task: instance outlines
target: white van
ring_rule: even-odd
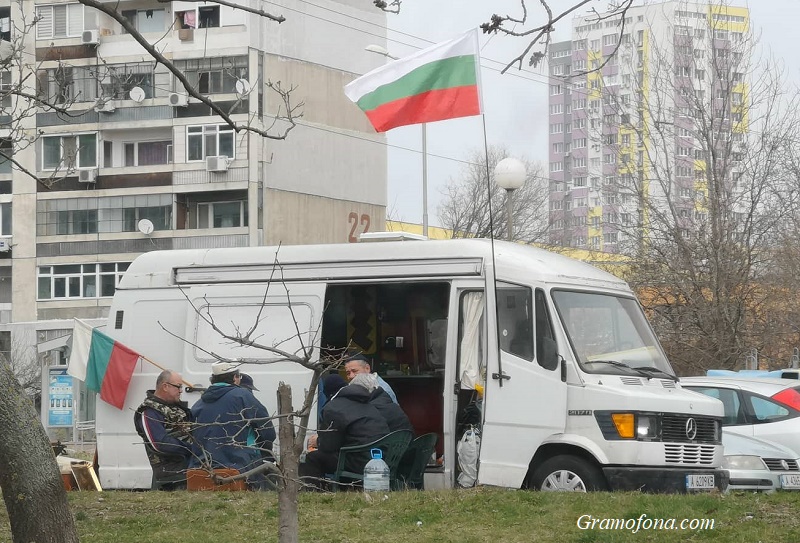
[[[138,257],[123,276],[110,309],[107,333],[152,360],[181,372],[186,381],[207,386],[213,352],[232,359],[266,359],[264,352],[232,345],[218,338],[198,313],[207,314],[227,330],[252,326],[258,317],[258,341],[292,351],[302,342],[315,345],[314,358],[329,348],[355,347],[368,357],[373,368],[391,385],[419,435],[435,431],[440,465],[428,467],[426,488],[455,486],[459,471],[456,444],[471,422],[481,432],[478,483],[515,488],[568,489],[641,489],[658,492],[725,487],[721,435],[722,403],[682,389],[629,286],[621,280],[587,264],[536,248],[490,240],[367,242],[361,244],[156,251]],[[155,381],[159,369],[141,361],[133,376],[123,412],[98,401],[96,421],[100,478],[103,488],[149,488],[151,469],[133,424],[133,412]],[[273,414],[276,410],[276,387],[281,380],[292,385],[297,406],[311,374],[294,363],[246,364],[242,370],[254,376],[259,398]],[[183,394],[191,406],[201,393]]]

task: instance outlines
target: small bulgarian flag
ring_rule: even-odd
[[[102,400],[122,410],[132,374],[141,355],[111,338],[97,329],[76,318],[74,322],[72,344],[67,373],[85,382],[87,389],[99,392]]]
[[[383,132],[399,126],[424,123],[482,114],[479,78],[480,74],[479,65],[478,32],[477,28],[457,38],[422,50],[412,55],[386,64],[349,83],[344,89],[346,96],[364,111],[377,132]]]

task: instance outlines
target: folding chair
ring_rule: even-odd
[[[390,470],[390,477],[394,477],[398,466],[413,436],[412,432],[408,430],[397,430],[371,443],[357,446],[344,447],[339,450],[337,471],[328,477],[335,483],[332,485],[334,492],[343,481],[352,482],[362,481],[364,473],[357,473],[346,470],[347,460],[360,454],[367,453],[374,448],[380,448],[383,452],[383,458]]]

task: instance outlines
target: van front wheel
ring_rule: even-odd
[[[528,481],[528,488],[544,491],[559,491],[578,492],[601,491],[606,489],[605,480],[600,470],[594,465],[578,457],[566,455],[559,455],[545,461],[533,472]]]

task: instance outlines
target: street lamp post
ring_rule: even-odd
[[[422,139],[422,197],[423,213],[422,217],[423,223],[422,227],[424,236],[428,237],[428,226],[429,222],[428,217],[427,188],[427,132],[426,123],[421,123]],[[387,49],[379,45],[370,44],[365,47],[366,51],[381,55],[393,60],[397,60],[399,58],[390,54]]]
[[[515,158],[509,157],[502,160],[496,165],[494,170],[495,184],[506,191],[507,223],[507,238],[510,242],[513,238],[513,192],[523,186],[527,176],[526,167],[521,161]]]

